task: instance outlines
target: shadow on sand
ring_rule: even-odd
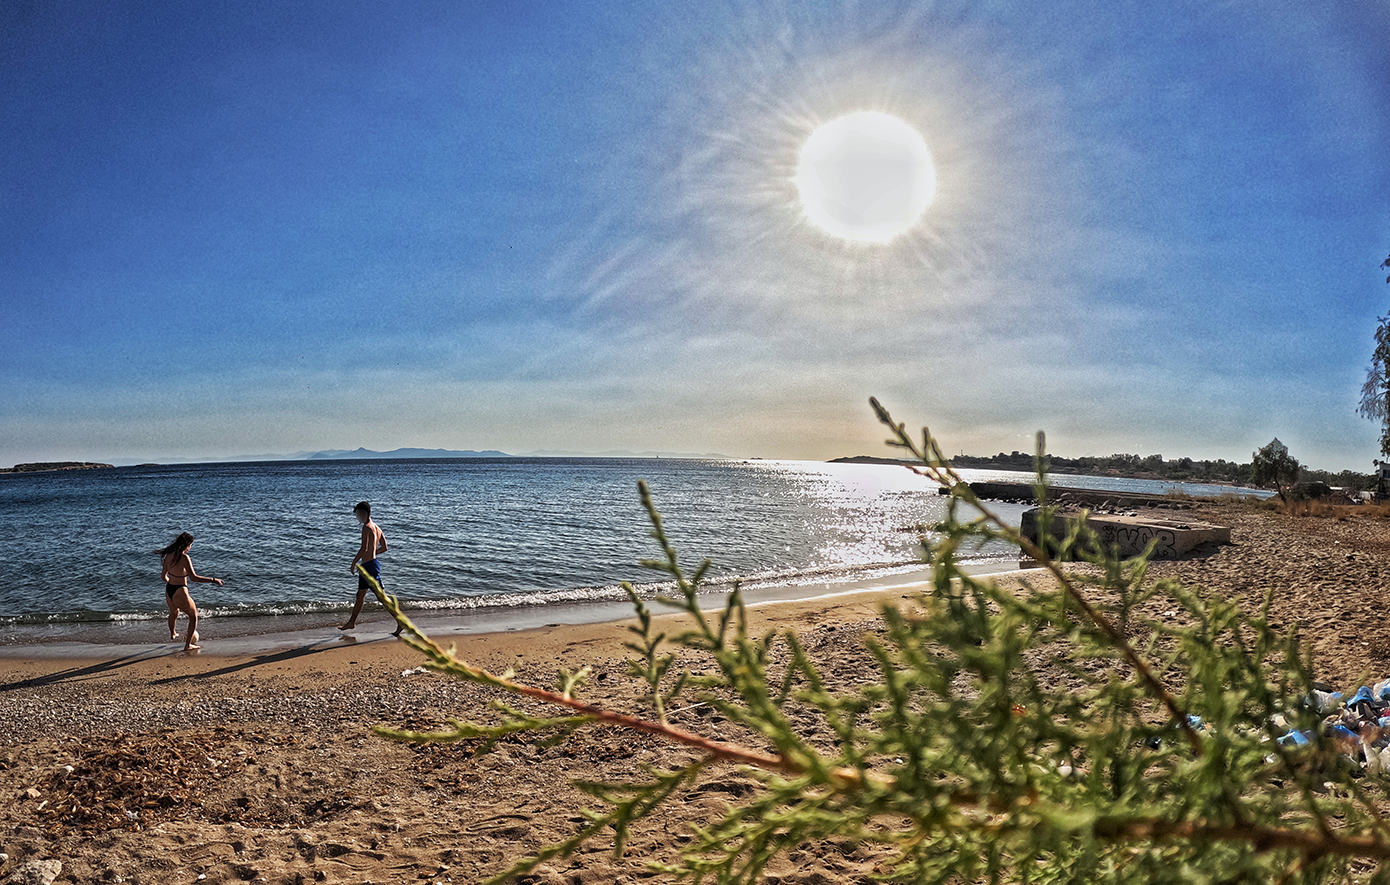
[[[180,674],[150,681],[150,685],[164,685],[193,680],[199,680],[227,675],[256,667],[282,662],[348,645],[364,645],[394,640],[388,637],[363,641],[351,636],[334,636],[289,649],[256,655],[227,666],[205,671]],[[157,647],[107,660],[74,667],[25,679],[0,683],[0,693],[35,688],[67,682],[76,682],[110,674],[135,664],[151,662],[172,655],[187,654],[182,648],[172,652]]]
[[[154,660],[168,653],[160,650],[148,650],[105,661],[67,669],[27,679],[0,684],[0,692],[43,686],[66,681],[76,681],[112,672],[133,664]]]
[[[164,685],[193,680],[200,680],[233,674],[245,670],[295,659],[301,657],[326,651],[343,646],[345,642],[352,645],[368,645],[378,642],[395,640],[384,638],[363,641],[352,637],[331,637],[301,646],[276,652],[257,655],[243,661],[213,670],[195,673],[181,674],[151,681],[150,685]]]

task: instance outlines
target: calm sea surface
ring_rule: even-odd
[[[410,609],[492,609],[622,599],[619,581],[630,581],[654,594],[659,576],[637,564],[658,554],[638,498],[637,480],[645,479],[687,569],[709,557],[716,584],[836,583],[907,569],[919,562],[913,527],[944,516],[944,500],[932,484],[901,467],[805,462],[514,458],[267,462],[135,467],[31,474],[0,474],[0,511],[9,530],[6,578],[0,582],[0,626],[49,625],[162,619],[166,614],[157,550],[185,530],[197,536],[191,554],[199,573],[224,579],[225,586],[192,585],[200,610],[215,617],[263,618],[347,611],[357,583],[348,570],[361,531],[350,510],[358,500],[368,499],[391,547],[382,559],[384,585]],[[1066,476],[1058,484],[1125,491],[1163,491],[1174,484]],[[980,561],[1013,562],[1015,551],[998,547],[969,554]],[[1025,473],[963,471],[967,479],[1029,480]],[[1022,507],[999,504],[999,511],[1016,525]],[[1221,488],[1180,486],[1196,494],[1220,494]]]

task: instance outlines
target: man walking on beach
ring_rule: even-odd
[[[359,561],[367,573],[380,585],[381,580],[378,556],[387,551],[388,547],[382,531],[378,525],[372,521],[370,503],[362,500],[353,509],[354,515],[362,526],[359,549],[352,559],[350,570],[358,575],[358,588],[354,605],[349,620],[338,629],[346,631],[354,628],[365,601],[366,596],[371,587],[369,579],[357,570]],[[398,623],[397,628],[392,635],[399,636],[402,628]]]

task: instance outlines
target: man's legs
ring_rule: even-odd
[[[340,630],[348,630],[354,628],[358,617],[363,607],[367,592],[367,588],[359,588],[356,595],[355,603],[351,611],[350,616],[347,622],[339,627]]]

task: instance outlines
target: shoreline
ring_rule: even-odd
[[[165,618],[11,626],[0,643],[0,663],[18,660],[90,661],[104,658],[186,656],[207,657],[238,657],[336,645],[357,646],[389,638],[394,625],[379,604],[371,602],[352,631],[338,631],[342,612],[228,618],[200,617],[200,649],[184,653],[181,640],[171,641],[164,637]],[[626,599],[512,606],[483,609],[417,609],[406,613],[429,636],[446,641],[454,637],[515,634],[540,629],[615,623],[633,619],[633,607]],[[839,581],[780,582],[742,591],[747,609],[799,602],[816,603],[868,594],[909,593],[930,587],[931,568],[924,564],[884,574]],[[973,574],[1007,575],[1022,570],[1017,562],[981,562],[967,568]],[[712,592],[702,597],[702,607],[708,611],[721,608],[728,593]],[[667,614],[666,607],[648,602],[654,614]],[[181,615],[178,623],[181,635],[187,622]]]
[[[77,645],[43,645],[13,646],[0,651],[9,679],[0,684],[0,694],[25,679],[14,679],[17,667],[62,675],[66,666],[87,665],[89,677],[101,671],[104,662],[114,671],[140,662],[158,663],[181,670],[204,671],[207,663],[274,661],[324,653],[372,652],[370,656],[385,660],[401,657],[420,659],[420,653],[391,636],[392,621],[379,609],[375,619],[345,633],[328,623],[320,631],[304,630],[211,640],[203,636],[204,648],[185,654],[177,642],[117,646]],[[504,629],[469,630],[466,624],[440,630],[440,623],[414,621],[423,632],[446,647],[466,641],[465,652],[490,657],[502,650],[518,658],[528,657],[528,649],[539,655],[552,653],[557,642],[567,645],[588,645],[598,637],[617,639],[637,620],[629,604],[615,605],[602,616],[587,621],[518,623]],[[798,598],[768,598],[745,601],[750,623],[768,623],[860,608],[892,598],[907,597],[927,586],[920,581],[841,589],[836,593]],[[672,624],[685,618],[684,613],[653,608],[653,621]]]

